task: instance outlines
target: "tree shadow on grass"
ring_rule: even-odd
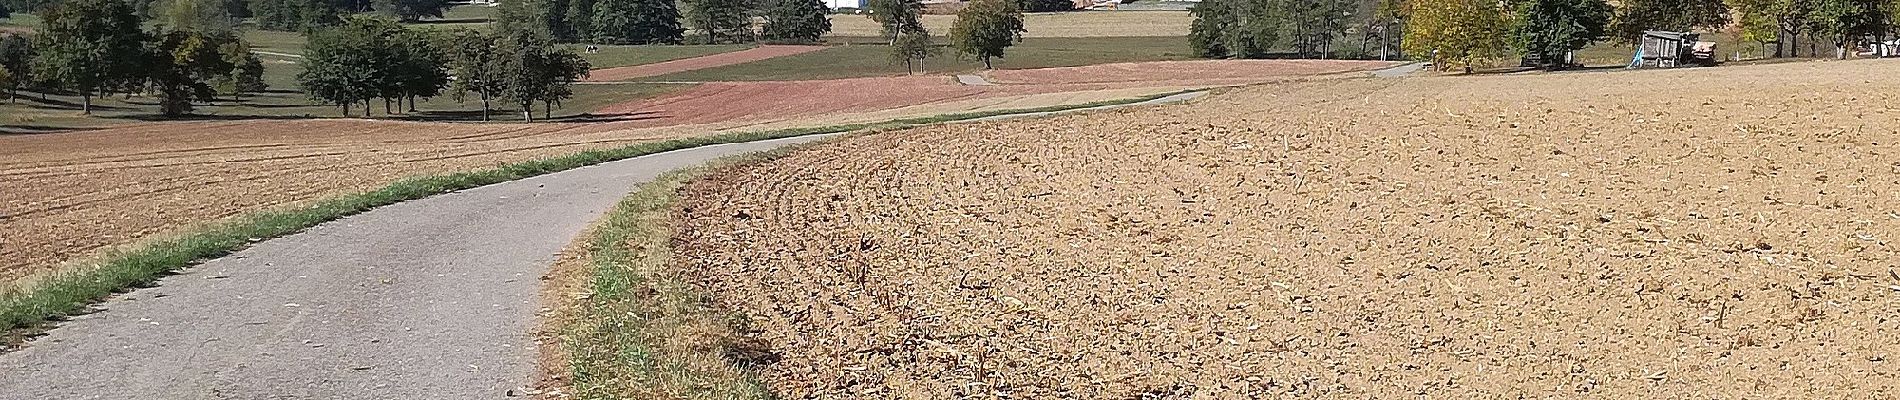
[[[86,127],[51,126],[43,125],[11,124],[0,124],[0,136],[17,136],[47,134],[97,129]]]

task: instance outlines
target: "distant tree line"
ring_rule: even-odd
[[[94,96],[147,94],[156,96],[163,114],[176,115],[192,112],[194,104],[215,101],[221,91],[235,97],[265,89],[262,63],[225,20],[200,18],[199,7],[219,7],[214,3],[197,3],[190,0],[175,0],[169,4],[163,18],[149,31],[131,2],[116,0],[68,0],[36,9],[45,25],[34,34],[7,34],[0,37],[0,87],[4,87],[11,101],[16,100],[20,90],[38,91],[43,97],[49,93],[70,93],[82,97],[81,111],[90,115]]]
[[[1350,57],[1371,57],[1368,46],[1377,41],[1382,54],[1396,46],[1413,57],[1433,59],[1439,67],[1466,66],[1516,55],[1560,68],[1566,54],[1602,40],[1634,44],[1647,31],[1720,30],[1739,22],[1742,39],[1764,46],[1775,43],[1774,56],[1792,55],[1805,37],[1813,54],[1814,42],[1824,43],[1842,57],[1857,41],[1883,41],[1895,34],[1895,20],[1900,14],[1900,0],[1623,0],[1613,3],[1601,0],[1205,0],[1192,9],[1190,45],[1198,56],[1210,58],[1261,58],[1280,54],[1309,58],[1327,58],[1340,55],[1336,44],[1358,37],[1361,51],[1345,54]]]
[[[538,32],[556,41],[613,44],[747,43],[762,41],[780,43],[813,43],[830,30],[829,9],[821,0],[685,0],[684,8],[673,0],[520,0],[502,2],[496,26],[500,32],[524,30]],[[765,23],[755,27],[755,17]]]

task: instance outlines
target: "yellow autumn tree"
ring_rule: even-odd
[[[1406,2],[1407,14],[1405,29],[1404,49],[1410,55],[1431,60],[1435,68],[1442,71],[1454,66],[1464,67],[1468,73],[1472,67],[1504,57],[1509,53],[1511,21],[1505,5],[1496,0],[1412,0]]]

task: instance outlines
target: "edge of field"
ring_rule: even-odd
[[[636,144],[500,165],[496,167],[461,172],[405,178],[373,190],[319,200],[308,205],[286,209],[249,212],[179,234],[150,239],[104,253],[63,272],[51,274],[26,285],[12,284],[0,288],[0,351],[10,350],[62,319],[90,312],[89,306],[130,289],[155,285],[161,277],[198,263],[228,255],[263,240],[297,233],[316,225],[399,202],[614,161],[671,151],[703,146],[872,129],[886,129],[1015,114],[1039,113],[1142,102],[1197,90],[1186,90],[1147,96],[1079,104],[1022,109],[983,111],[830,126],[727,133]]]
[[[682,187],[706,175],[776,159],[802,148],[823,144],[823,140],[754,153],[733,156],[666,173],[650,182],[639,185],[565,250],[543,289],[544,318],[538,324],[540,375],[532,394],[544,399],[583,399],[664,398],[687,399],[773,399],[779,396],[757,379],[757,368],[775,361],[769,345],[758,340],[744,312],[721,308],[683,279],[672,265],[673,208]],[[1052,111],[1081,111],[1149,101],[1203,90],[1186,90],[1105,104]],[[850,135],[871,134],[909,126],[897,125],[858,130]],[[1008,113],[1012,115],[1039,115],[1035,113]]]

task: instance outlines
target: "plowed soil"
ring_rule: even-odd
[[[596,82],[621,81],[662,75],[679,72],[744,63],[822,50],[825,46],[767,45],[751,49],[649,64],[592,70],[586,80]]]
[[[786,398],[1613,398],[1883,398],[1900,394],[1900,272],[1895,271],[1900,209],[1900,82],[1870,78],[1900,66],[1891,60],[1633,72],[1297,82],[1235,90],[1190,104],[1022,121],[937,126],[847,138],[764,163],[727,170],[687,187],[678,212],[676,267],[718,303],[744,315],[780,358],[761,369],[761,378]]]
[[[598,122],[537,124],[462,124],[340,120],[156,123],[80,132],[0,137],[0,201],[0,284],[56,269],[57,265],[104,248],[244,212],[376,187],[406,176],[464,170],[589,149],[737,129],[754,130],[833,125],[976,111],[1030,108],[1135,97],[1206,85],[1234,83],[1230,80],[1013,85],[968,88],[942,76],[823,81],[710,84],[665,97],[606,108]],[[1252,82],[1286,77],[1262,76]]]

